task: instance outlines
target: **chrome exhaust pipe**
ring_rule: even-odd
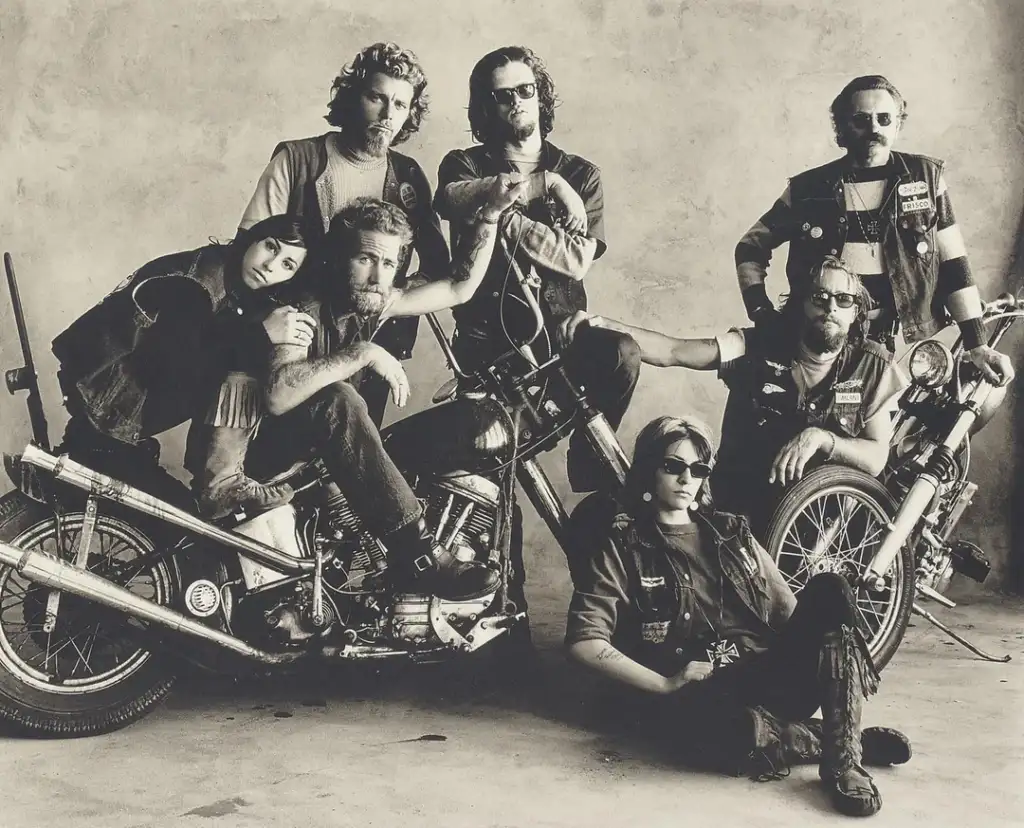
[[[41,552],[23,549],[0,542],[0,564],[10,566],[30,580],[45,587],[65,591],[174,631],[202,639],[245,657],[264,664],[273,665],[288,663],[297,660],[303,653],[274,654],[260,650],[233,636],[207,626],[177,611],[145,599],[93,573]]]

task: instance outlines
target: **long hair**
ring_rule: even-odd
[[[478,61],[470,74],[468,115],[472,134],[477,141],[485,144],[492,136],[492,123],[496,115],[496,104],[491,94],[491,75],[495,69],[513,62],[520,62],[530,67],[535,79],[539,106],[539,127],[542,139],[547,137],[553,129],[555,115],[554,110],[558,103],[553,81],[543,61],[529,48],[521,46],[505,46],[489,53]]]
[[[429,109],[429,99],[426,91],[427,81],[425,73],[415,53],[390,42],[379,42],[361,50],[334,80],[332,87],[332,98],[325,120],[333,126],[344,129],[369,77],[377,72],[396,79],[406,81],[413,86],[413,95],[407,120],[394,137],[392,145],[401,144],[419,130],[423,119]]]
[[[631,467],[627,473],[623,491],[624,504],[629,513],[637,517],[652,515],[654,507],[653,501],[645,501],[643,495],[652,491],[656,472],[665,457],[667,449],[680,440],[687,440],[692,443],[700,460],[713,466],[716,458],[716,446],[710,428],[699,419],[689,416],[662,416],[653,420],[641,429],[636,439]],[[709,480],[704,480],[697,499],[698,508],[709,512],[713,510],[714,504]]]
[[[863,340],[868,327],[867,315],[874,305],[870,294],[864,284],[862,278],[837,257],[828,255],[810,273],[809,278],[795,284],[787,296],[781,309],[781,320],[782,330],[791,332],[794,337],[799,337],[805,324],[804,303],[819,286],[823,273],[829,270],[841,271],[847,278],[852,292],[857,297],[858,309],[857,314],[849,329],[848,341],[854,344]]]
[[[261,292],[269,298],[300,291],[312,269],[313,245],[314,234],[304,218],[293,214],[279,214],[264,219],[246,229],[239,230],[236,235],[227,245],[227,259],[229,272],[237,272],[243,257],[251,245],[268,238],[273,238],[282,243],[300,247],[306,249],[307,253],[306,259],[289,281],[271,287]]]
[[[881,75],[871,75],[856,77],[844,87],[832,102],[830,109],[830,115],[837,145],[841,148],[846,148],[846,140],[844,126],[851,113],[852,96],[858,92],[873,90],[884,90],[892,96],[898,108],[898,117],[901,128],[907,117],[907,105],[902,95],[890,81]]]

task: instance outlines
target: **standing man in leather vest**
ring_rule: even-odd
[[[741,239],[735,253],[738,279],[748,315],[755,323],[775,312],[764,285],[773,249],[789,242],[787,273],[791,290],[799,290],[826,255],[839,257],[862,278],[873,300],[869,335],[892,350],[897,331],[909,342],[925,339],[946,326],[947,312],[958,324],[971,361],[996,385],[1006,384],[1015,374],[1008,358],[985,344],[980,295],[972,277],[961,232],[956,222],[941,160],[892,150],[907,116],[906,102],[896,88],[883,76],[857,77],[848,83],[830,105],[837,144],[846,151],[846,156],[795,176],[777,201]]]
[[[392,43],[379,42],[361,50],[334,80],[327,121],[335,129],[322,135],[278,144],[239,223],[243,229],[270,215],[286,212],[306,217],[320,239],[326,232],[333,217],[358,197],[377,197],[404,209],[414,230],[413,248],[419,259],[419,273],[408,277],[410,258],[403,261],[395,286],[404,287],[410,278],[424,277],[428,282],[446,278],[451,270],[449,252],[432,206],[432,188],[417,161],[392,149],[417,133],[428,110],[427,78],[415,54]],[[414,317],[386,321],[374,340],[399,360],[410,358],[416,337],[418,320]],[[384,382],[373,376],[360,389],[375,423],[381,424],[390,390]],[[314,321],[300,315],[298,319],[311,328]]]
[[[756,533],[762,533],[784,488],[800,479],[808,465],[829,461],[849,465],[876,476],[884,467],[892,434],[892,414],[907,383],[883,345],[863,339],[857,323],[862,322],[867,293],[859,277],[834,258],[827,256],[810,279],[794,290],[780,314],[764,324],[708,339],[679,339],[600,317],[577,314],[563,325],[563,336],[571,341],[580,322],[629,333],[641,347],[644,361],[658,366],[681,366],[701,370],[717,369],[730,391],[722,424],[722,443],[712,481],[718,506],[725,511],[748,516]]]

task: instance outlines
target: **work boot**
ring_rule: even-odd
[[[290,502],[294,495],[292,487],[286,483],[274,485],[263,484],[245,475],[243,469],[252,429],[246,428],[219,426],[207,426],[209,437],[203,468],[197,483],[197,497],[200,513],[209,519],[219,519],[238,509],[250,514],[266,511]]]
[[[854,629],[844,625],[838,630],[826,634],[821,653],[819,678],[822,694],[822,731],[819,775],[836,810],[848,816],[871,816],[881,809],[881,798],[878,790],[863,764],[860,724],[863,698],[876,690],[878,679],[864,645]]]
[[[480,598],[494,592],[501,579],[496,571],[480,563],[461,561],[451,552],[436,543],[424,519],[420,518],[382,538],[387,548],[393,587],[397,593],[406,592],[434,595],[445,600],[462,601]]]
[[[903,764],[909,761],[912,756],[912,748],[908,738],[898,730],[882,727],[868,727],[861,730],[862,763],[867,766],[885,767]],[[807,764],[820,762],[821,754],[822,722],[816,718],[802,722],[787,723],[783,727],[781,736],[787,762],[791,764]]]

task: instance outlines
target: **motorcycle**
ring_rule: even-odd
[[[216,524],[50,449],[29,340],[10,256],[4,258],[25,365],[6,372],[8,392],[27,391],[33,439],[20,456],[5,456],[5,465],[17,489],[0,498],[0,717],[38,735],[83,736],[116,730],[144,716],[166,696],[175,681],[176,657],[185,656],[220,671],[255,664],[273,670],[308,661],[346,662],[385,659],[432,663],[461,657],[486,647],[526,618],[509,596],[511,527],[517,479],[568,554],[566,510],[538,462],[538,455],[555,447],[576,428],[583,429],[610,473],[623,480],[628,461],[606,419],[567,376],[558,353],[538,360],[532,346],[544,331],[536,276],[513,267],[505,287],[533,319],[524,337],[508,336],[509,349],[477,371],[464,373],[436,316],[428,320],[456,377],[435,395],[434,406],[391,425],[381,433],[386,447],[420,499],[436,542],[462,559],[484,561],[501,573],[497,592],[475,600],[447,601],[431,595],[395,594],[388,585],[386,546],[366,530],[318,459],[302,464],[273,480],[291,482],[297,493],[293,502],[253,516],[238,512]]]
[[[951,608],[957,605],[944,595],[955,572],[982,583],[991,567],[984,553],[976,544],[954,538],[954,530],[979,487],[969,480],[971,438],[988,422],[1003,402],[1007,390],[985,381],[974,367],[964,361],[963,341],[957,339],[951,349],[935,337],[918,343],[906,354],[911,383],[900,399],[887,465],[879,479],[849,467],[827,464],[809,473],[782,498],[768,526],[766,548],[796,592],[814,575],[831,571],[846,576],[855,590],[858,620],[878,670],[887,665],[902,642],[912,613],[924,618],[983,659],[1005,663],[1011,656],[991,656],[956,633],[917,602],[926,599]],[[984,323],[994,323],[988,342],[994,349],[1013,324],[1024,315],[1024,301],[1007,293],[984,307]]]

